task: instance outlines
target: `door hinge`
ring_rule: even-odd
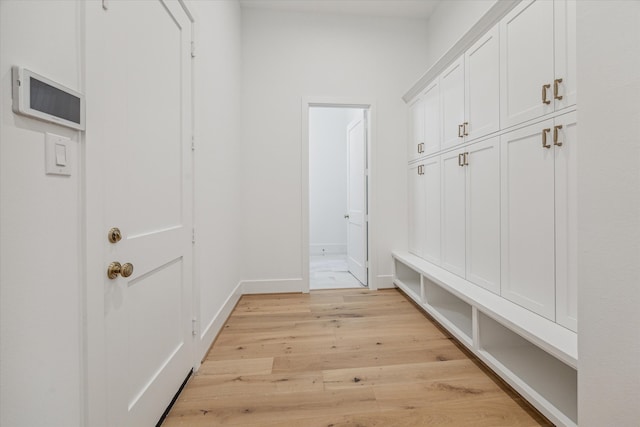
[[[365,266],[368,270],[369,266],[369,262],[368,259],[365,263]]]
[[[195,53],[195,43],[193,40],[191,43],[191,57],[194,58],[195,58],[196,54]]]
[[[191,141],[191,150],[194,151],[195,151],[195,136],[192,136]]]
[[[198,332],[198,320],[195,318],[193,318],[192,321],[192,334],[193,336],[197,336]]]
[[[195,243],[196,241],[195,232],[195,228],[192,228],[192,243]]]

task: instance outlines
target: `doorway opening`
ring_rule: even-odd
[[[310,290],[368,287],[368,179],[367,175],[368,119],[368,109],[345,106],[310,106],[308,119],[309,165],[309,284]]]

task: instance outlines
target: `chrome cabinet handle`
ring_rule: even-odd
[[[463,127],[464,125],[462,124],[460,125],[458,125],[458,136],[459,138],[463,138],[464,136],[463,131]]]
[[[547,132],[548,134],[551,130],[550,128],[546,128],[542,130],[542,147],[545,148],[549,149],[551,146],[550,144],[547,144]]]
[[[467,166],[469,165],[468,161],[468,157],[469,153],[468,152],[464,152],[466,153],[463,153],[463,165]]]
[[[462,167],[464,166],[464,162],[463,157],[464,153],[460,153],[459,155],[458,153],[458,165]]]
[[[464,122],[463,125],[463,134],[464,136],[468,136],[468,127],[469,123],[468,122]]]

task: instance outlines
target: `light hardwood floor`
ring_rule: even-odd
[[[205,359],[199,372],[190,379],[164,422],[163,427],[182,426],[195,427],[225,425],[263,427],[290,426],[327,427],[350,426],[466,426],[483,427],[548,426],[552,425],[458,345],[397,290],[370,291],[362,289],[313,291],[309,294],[291,294],[243,296]]]

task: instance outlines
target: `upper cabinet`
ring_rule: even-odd
[[[575,75],[575,0],[536,1],[525,0],[504,17],[500,23],[501,88],[501,121],[503,127],[508,127],[576,104]]]
[[[500,126],[500,106],[499,27],[497,26],[481,37],[470,49],[443,72],[440,77],[442,105],[443,148],[447,148],[482,137],[499,130]]]
[[[408,148],[409,156],[409,162],[425,156],[436,152],[440,150],[441,131],[440,108],[440,88],[439,81],[435,81],[430,84],[413,103],[410,107],[410,135]]]
[[[497,25],[478,40],[465,54],[465,120],[463,124],[464,135],[467,140],[479,138],[499,130],[500,126],[500,80],[499,65],[500,59],[499,28]]]
[[[440,77],[442,125],[443,148],[448,148],[464,142],[465,122],[464,57],[460,57],[449,68],[444,71]]]
[[[424,123],[425,119],[424,108],[424,103],[421,97],[419,98],[411,104],[409,108],[409,120],[410,124],[409,128],[408,151],[408,160],[411,161],[420,158],[424,150]]]

